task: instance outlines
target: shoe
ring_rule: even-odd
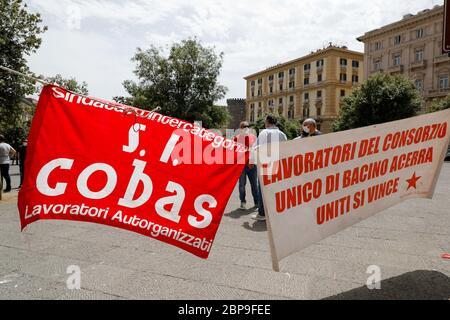
[[[259,214],[255,214],[257,215],[253,215],[252,218],[254,220],[261,221],[265,221],[266,219],[266,217]]]
[[[2,192],[5,193],[10,193],[11,191],[11,189],[6,189]]]
[[[241,210],[246,210],[247,208],[246,207],[246,203],[245,202],[241,202],[240,209]]]

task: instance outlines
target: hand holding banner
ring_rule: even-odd
[[[260,180],[269,227],[269,233],[274,269],[279,270],[279,263],[282,259],[379,212],[410,198],[432,198],[437,181],[449,143],[450,109],[440,112],[364,128],[311,138],[296,140],[280,144],[278,158],[264,161],[262,156],[258,156],[258,165],[261,169]]]
[[[139,116],[126,116],[122,108],[113,103],[104,102],[76,95],[56,86],[45,86],[42,91],[29,137],[28,155],[25,166],[26,177],[19,195],[19,208],[22,230],[29,224],[42,219],[73,220],[103,224],[129,230],[172,244],[203,258],[207,258],[227,203],[248,158],[248,149],[240,144],[193,124],[152,112],[137,109],[133,109]]]

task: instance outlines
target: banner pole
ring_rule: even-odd
[[[450,133],[447,133],[446,144],[445,142],[445,147],[442,152],[442,153],[439,158],[439,163],[434,176],[428,196],[429,199],[432,199],[434,194],[442,168],[444,164],[444,160],[450,143]],[[450,111],[448,110],[444,110],[440,112],[443,113],[449,113]]]
[[[55,83],[53,84],[50,83],[41,79],[19,72],[9,68],[8,67],[0,66],[0,70],[2,70],[28,79],[40,83],[44,85],[51,85],[60,87],[67,91],[80,96],[96,101],[96,102],[105,103],[105,101],[99,101],[98,99],[80,94],[79,93],[75,93]],[[120,108],[127,114],[129,113],[142,117],[136,113],[134,109],[136,107],[129,106],[122,104],[114,102],[112,102],[116,105],[114,106]],[[156,112],[161,110],[161,107],[156,107],[156,108],[150,111],[151,113]]]
[[[260,161],[261,157],[258,155],[257,160],[257,168],[258,182],[260,185],[261,195],[263,199],[265,213],[267,226],[268,235],[271,253],[272,263],[272,267],[275,272],[280,272],[279,262],[277,257],[275,245],[273,240],[273,236],[272,231],[269,215],[269,213],[267,209],[266,201],[264,201],[264,195],[263,188],[261,188],[262,182],[262,171],[260,171],[261,165]],[[258,152],[259,155],[259,148],[258,148],[257,152]]]

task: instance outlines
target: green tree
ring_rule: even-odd
[[[64,78],[59,74],[56,75],[45,80],[50,83],[55,83],[60,86],[72,92],[83,95],[87,95],[89,94],[88,85],[86,82],[79,83],[75,78]]]
[[[437,99],[433,101],[430,107],[430,112],[435,112],[450,108],[450,94],[443,99]]]
[[[0,65],[24,73],[29,73],[29,69],[27,65],[26,57],[35,52],[41,46],[41,40],[38,36],[47,30],[47,27],[41,27],[42,20],[39,14],[33,14],[28,12],[26,4],[24,6],[21,0],[0,0]],[[6,131],[19,125],[22,112],[21,106],[21,102],[27,94],[31,94],[35,91],[34,83],[19,76],[0,70],[0,127],[2,131]]]
[[[218,78],[223,61],[223,53],[216,54],[213,48],[205,47],[195,39],[188,39],[172,45],[168,54],[164,56],[164,51],[154,46],[145,51],[138,49],[132,61],[136,63],[136,68],[134,72],[138,79],[138,82],[127,80],[123,84],[127,92],[131,97],[114,97],[116,101],[149,110],[157,106],[161,107],[161,113],[192,122],[198,120],[203,122],[203,126],[207,128],[220,128],[226,123],[228,109],[217,107],[214,103],[224,98],[227,89],[218,83]]]
[[[397,120],[410,117],[415,116],[419,110],[421,105],[421,100],[419,94],[412,81],[399,75],[377,74],[370,78],[359,88],[353,91],[352,95],[344,99],[339,115],[333,126],[334,131],[340,131],[363,127]]]
[[[285,117],[281,115],[273,115],[276,117],[277,121],[277,126],[281,131],[285,133],[289,141],[299,136],[300,124],[298,121],[288,119]],[[266,116],[259,118],[253,127],[259,132],[263,130],[265,127],[265,120]]]

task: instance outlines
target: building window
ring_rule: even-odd
[[[251,96],[254,97],[255,97],[255,91],[253,87],[251,91]]]
[[[297,69],[293,68],[289,70],[289,75],[295,75],[296,74],[296,70]]]
[[[423,80],[419,79],[415,80],[415,86],[418,91],[421,92],[423,91]]]
[[[303,118],[309,118],[310,116],[310,111],[308,106],[305,106],[303,109]]]
[[[320,90],[318,91],[317,92],[317,99],[321,99],[322,97],[322,91]]]
[[[359,76],[355,75],[353,75],[352,78],[352,83],[355,84],[359,83]]]
[[[293,103],[294,101],[294,96],[290,96],[290,102]]]
[[[323,77],[322,74],[319,74],[318,77],[318,82],[322,82],[323,81]]]
[[[340,93],[340,97],[345,97],[346,95],[346,91],[345,90],[341,90]]]
[[[415,53],[415,61],[417,62],[421,62],[423,61],[424,51],[422,50],[417,50]]]
[[[253,123],[255,122],[255,106],[256,105],[252,104],[250,106],[250,122]]]
[[[304,71],[310,71],[311,68],[311,64],[305,64],[304,67]]]
[[[283,98],[279,98],[279,105],[283,105]]]
[[[309,101],[309,93],[305,93],[304,95],[304,99],[305,101]]]
[[[359,68],[359,61],[352,61],[352,67],[355,68]]]
[[[274,75],[270,75],[269,77],[269,81],[273,81],[274,79]]]
[[[255,86],[255,81],[253,81],[255,80],[251,81],[251,86]]]
[[[374,70],[377,71],[381,70],[381,60],[374,60]]]
[[[444,75],[439,77],[439,89],[448,89],[449,87],[449,77],[448,75]]]
[[[316,66],[318,69],[323,68],[324,64],[324,60],[322,58],[321,60],[319,60],[316,62]]]
[[[279,86],[279,90],[282,91],[283,91],[284,88],[282,83],[280,83]]]
[[[260,86],[263,82],[263,80],[261,79],[260,80],[259,78],[258,83]]]
[[[269,93],[272,94],[273,94],[273,86],[269,86]]]
[[[416,39],[423,38],[424,36],[424,29],[422,28],[417,30],[416,31]]]
[[[340,66],[343,67],[347,67],[347,59],[340,59]]]
[[[401,56],[399,54],[395,54],[397,55],[394,55],[393,61],[393,65],[396,66],[400,66],[401,62]]]
[[[295,81],[290,81],[289,83],[289,87],[290,89],[294,89],[295,87]]]
[[[381,50],[382,46],[382,42],[380,41],[378,41],[374,43],[374,51],[376,51]]]
[[[343,83],[347,82],[347,74],[343,73],[341,73],[340,76],[340,82]]]
[[[279,80],[280,79],[284,78],[284,72],[280,72],[278,75]]]
[[[397,45],[401,43],[401,35],[397,35],[399,36],[395,36],[394,39],[394,45]]]
[[[295,112],[294,107],[289,107],[288,114],[288,118],[290,119],[294,119],[295,117]]]
[[[304,85],[309,85],[309,77],[305,77],[304,80]]]
[[[258,106],[257,116],[258,118],[262,117],[263,112],[262,109],[262,103],[260,102],[259,101]]]
[[[319,118],[321,115],[321,107],[320,106],[316,106],[316,113]]]

